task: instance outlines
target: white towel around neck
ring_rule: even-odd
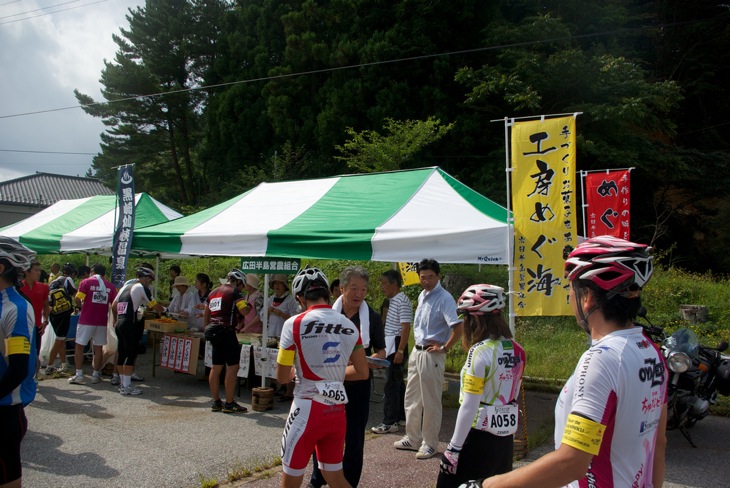
[[[360,331],[362,343],[365,350],[369,347],[370,338],[369,327],[369,308],[366,302],[364,301],[360,304],[359,311]],[[339,296],[332,307],[336,311],[342,313],[342,296]]]

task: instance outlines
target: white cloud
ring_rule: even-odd
[[[75,88],[100,100],[100,77],[104,59],[112,60],[117,48],[111,34],[118,34],[120,26],[128,27],[125,17],[129,9],[142,4],[144,0],[112,0],[100,3],[82,0],[81,7],[18,22],[2,24],[19,18],[10,16],[15,13],[26,12],[45,6],[34,2],[19,2],[0,6],[0,77],[0,116],[76,106],[77,102],[73,94]],[[19,117],[0,118],[0,181],[37,171],[83,175],[90,167],[92,155],[62,155],[7,152],[8,149],[31,151],[54,151],[96,153],[99,149],[99,134],[105,129],[101,121],[85,114],[80,108]],[[44,10],[27,15],[37,15],[51,10]]]

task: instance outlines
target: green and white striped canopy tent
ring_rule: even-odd
[[[39,254],[78,253],[110,253],[114,231],[116,195],[100,195],[92,197],[70,200],[62,200],[24,220],[0,229],[0,235],[14,238]],[[137,193],[135,197],[135,229],[168,221],[183,216],[145,193]]]
[[[386,261],[415,261],[427,257],[446,263],[506,264],[508,235],[507,210],[461,183],[437,167],[412,170],[341,176],[319,179],[271,183],[263,183],[247,192],[216,206],[171,222],[134,230],[133,249],[159,253],[163,256],[188,255],[211,256],[257,256]]]

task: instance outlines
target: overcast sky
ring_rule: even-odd
[[[99,152],[100,134],[105,130],[101,120],[88,115],[79,108],[32,115],[8,117],[10,115],[78,106],[72,90],[77,89],[98,101],[102,100],[99,80],[104,60],[113,60],[117,47],[111,35],[119,32],[119,27],[129,27],[125,17],[129,9],[144,4],[143,0],[0,0],[0,181],[40,172],[83,176],[90,167],[93,155]],[[91,153],[68,155],[14,151],[29,151]]]

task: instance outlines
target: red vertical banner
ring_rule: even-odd
[[[602,235],[609,235],[630,240],[630,170],[619,170],[606,172],[592,172],[587,174],[585,179],[586,193],[586,201],[587,229],[585,229],[586,236],[590,238]]]

